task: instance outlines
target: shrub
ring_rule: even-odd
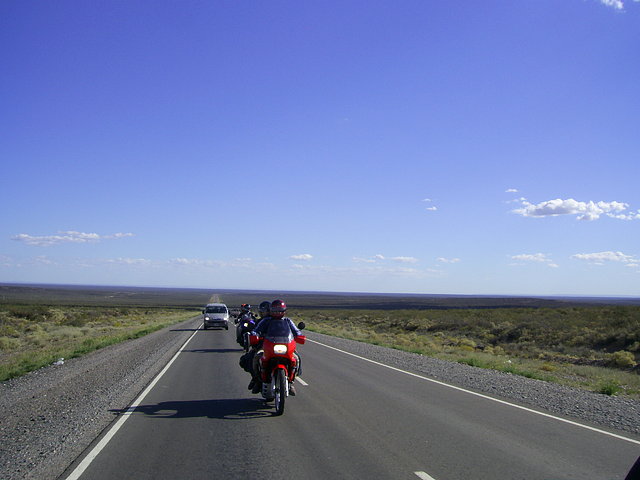
[[[545,362],[540,368],[541,370],[549,372],[553,372],[553,371],[557,370],[557,367],[555,365],[548,363]]]
[[[477,346],[476,342],[470,339],[467,338],[463,338],[458,341],[458,346],[462,348],[460,349],[471,351],[475,350],[476,346]]]
[[[612,353],[608,359],[608,363],[613,366],[620,368],[633,368],[636,364],[634,355],[630,352],[623,350]]]
[[[501,346],[497,346],[493,347],[493,353],[496,355],[505,355],[506,352],[505,351]]]
[[[65,324],[67,320],[67,316],[63,310],[54,308],[52,308],[48,310],[48,315],[47,320],[48,320],[55,323],[60,325],[64,325]]]
[[[19,339],[15,338],[5,337],[0,337],[0,351],[4,350],[5,351],[11,350],[15,349],[20,346],[20,342]]]
[[[487,368],[487,367],[484,363],[479,360],[475,358],[463,358],[458,360],[458,363],[465,364],[470,366],[483,368]]]
[[[16,328],[11,325],[0,325],[0,336],[13,337],[18,338],[16,337],[20,337],[20,332]]]
[[[605,395],[614,396],[620,391],[620,386],[617,381],[612,380],[608,380],[602,383],[601,382],[598,392]]]

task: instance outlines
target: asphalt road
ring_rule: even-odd
[[[303,382],[297,382],[298,395],[287,399],[284,416],[273,416],[273,407],[246,389],[250,376],[237,365],[242,352],[235,342],[234,330],[198,330],[134,411],[117,416],[126,420],[79,476],[73,473],[71,478],[90,479],[287,479],[367,478],[457,480],[482,479],[500,480],[623,479],[640,454],[639,444],[500,403],[379,365],[311,341],[299,347],[304,365]],[[77,463],[62,477],[67,479]]]

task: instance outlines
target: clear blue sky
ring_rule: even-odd
[[[465,294],[580,295],[640,295],[640,3],[636,0],[485,0],[481,2],[403,1],[138,1],[3,0],[0,4],[0,282]]]

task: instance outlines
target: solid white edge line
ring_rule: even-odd
[[[640,445],[640,441],[619,435],[603,430],[586,425],[539,411],[502,400],[486,395],[472,391],[407,371],[375,361],[316,341],[308,339],[306,340],[317,344],[374,364],[399,372],[431,382],[443,386],[483,398],[492,401],[506,405],[532,413],[556,420],[579,427],[612,437],[632,443]]]
[[[435,480],[435,479],[426,473],[422,471],[416,471],[418,472],[414,472],[414,474],[423,480]]]
[[[91,451],[77,466],[65,480],[77,480],[91,463],[104,448],[125,422],[129,418],[131,413],[137,408],[146,396],[170,367],[194,336],[203,327],[201,325],[186,341],[167,364],[152,381],[134,401],[120,417],[107,433],[94,447]]]

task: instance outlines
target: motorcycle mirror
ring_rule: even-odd
[[[299,322],[298,327],[301,330],[305,328],[306,326],[307,325],[303,322]]]

